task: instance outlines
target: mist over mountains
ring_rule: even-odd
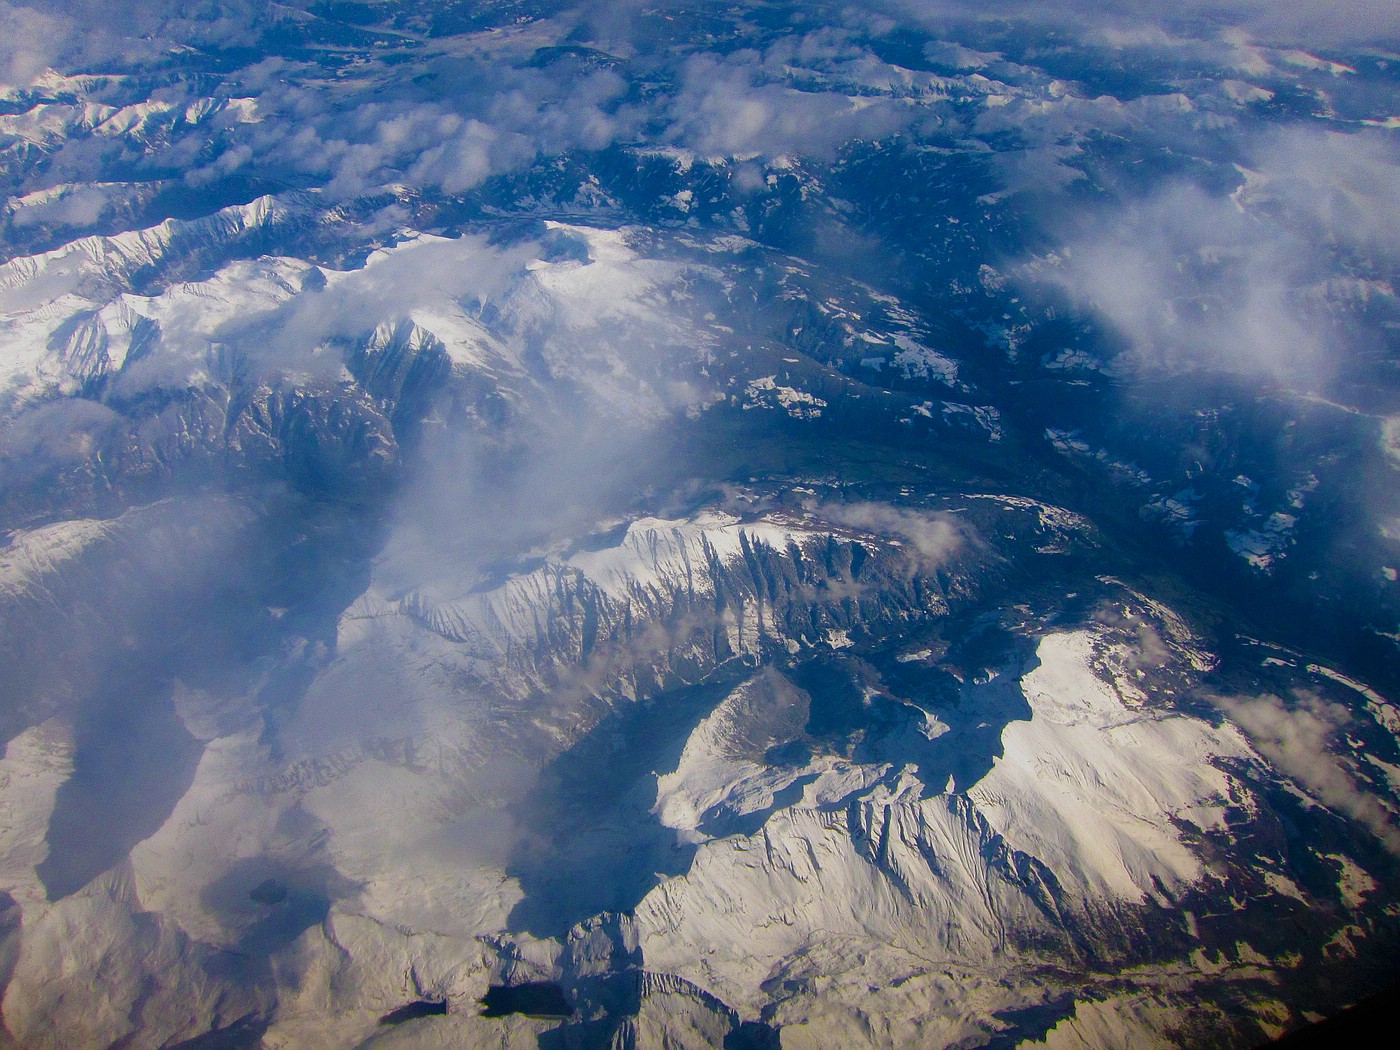
[[[688,5],[379,0],[50,3],[0,6],[0,500],[0,1045],[22,1048],[683,1047],[1251,1047],[1392,983],[1400,896],[1400,198],[1400,20],[1382,3],[978,6],[924,0]]]

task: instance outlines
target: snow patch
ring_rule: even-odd
[[[777,383],[775,374],[748,381],[746,389],[747,400],[742,405],[743,409],[760,408],[780,408],[794,419],[814,419],[820,417],[829,402],[810,393]]]
[[[1022,686],[1033,713],[1030,721],[1011,723],[1003,733],[1004,753],[988,775],[968,793],[1011,845],[1044,861],[1059,877],[1085,883],[1087,894],[1135,901],[1156,894],[1160,885],[1181,888],[1197,880],[1204,871],[1200,860],[1185,844],[1174,822],[1181,820],[1202,828],[1223,826],[1226,801],[1239,793],[1235,780],[1217,765],[1222,757],[1257,763],[1256,756],[1237,730],[1179,714],[1128,709],[1116,691],[1095,672],[1094,634],[1088,630],[1044,636],[1037,650],[1039,666],[1023,678]]]

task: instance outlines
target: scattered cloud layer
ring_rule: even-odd
[[[103,73],[158,60],[173,47],[233,47],[254,44],[268,24],[299,15],[298,0],[280,3],[269,0],[210,0],[204,3],[191,3],[186,0],[156,0],[134,5],[105,3],[101,0],[44,0],[38,3],[18,4],[5,0],[0,3],[0,28],[6,32],[7,54],[0,57],[0,87],[21,88],[31,84],[51,67],[62,73]]]
[[[0,87],[28,85],[42,75],[51,65],[60,60],[64,49],[74,32],[73,22],[59,15],[30,7],[0,3],[0,30],[9,44],[0,55]]]
[[[1064,5],[1047,5],[1028,0],[997,0],[990,4],[978,4],[973,10],[957,0],[881,0],[875,7],[934,27],[952,22],[1014,20],[1030,25],[1072,27],[1090,35],[1125,44],[1146,41],[1213,38],[1242,34],[1264,41],[1296,43],[1314,46],[1353,43],[1369,44],[1400,38],[1400,12],[1394,5],[1361,0],[1304,0],[1284,4],[1263,0],[1192,0],[1166,5],[1146,0],[1080,0]]]
[[[892,535],[912,546],[921,570],[928,573],[942,566],[970,541],[970,534],[968,525],[953,514],[920,511],[881,503],[858,502],[860,503],[826,505],[819,510],[820,517],[833,522],[884,536]]]
[[[1127,352],[1122,362],[1144,372],[1216,371],[1271,378],[1305,389],[1319,388],[1330,376],[1349,339],[1364,338],[1333,305],[1368,295],[1368,282],[1384,283],[1400,250],[1400,153],[1389,140],[1369,134],[1287,129],[1244,147],[1237,191],[1211,191],[1189,181],[1172,181],[1142,196],[1102,208],[1077,225],[1050,264],[1036,263],[1025,272],[1055,287],[1079,307],[1094,313],[1125,341]]]
[[[673,142],[709,157],[770,157],[797,154],[830,160],[842,146],[855,139],[879,140],[906,126],[916,115],[911,107],[889,98],[849,96],[834,90],[802,90],[787,83],[766,79],[763,58],[751,52],[728,56],[698,55],[686,62],[681,75],[681,86],[669,108],[671,120],[667,135]]]
[[[1306,692],[1296,692],[1289,701],[1272,694],[1235,697],[1214,697],[1215,703],[1248,734],[1265,758],[1330,808],[1368,828],[1392,852],[1400,855],[1400,828],[1393,814],[1375,795],[1364,792],[1336,754],[1336,742],[1353,718],[1346,708]]]

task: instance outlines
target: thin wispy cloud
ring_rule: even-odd
[[[1213,697],[1215,704],[1247,733],[1265,758],[1315,796],[1321,803],[1360,823],[1382,841],[1391,852],[1400,855],[1400,826],[1394,813],[1373,794],[1363,790],[1336,752],[1337,743],[1354,718],[1344,706],[1300,691],[1287,700],[1276,695]]]
[[[1103,207],[1080,220],[1053,259],[1035,262],[1022,272],[1055,288],[1078,306],[1100,318],[1126,347],[1118,366],[1142,373],[1212,371],[1270,378],[1308,391],[1323,388],[1348,350],[1350,338],[1366,338],[1330,300],[1348,293],[1337,277],[1353,282],[1353,294],[1387,293],[1389,268],[1400,246],[1395,217],[1399,214],[1400,156],[1388,140],[1367,134],[1289,130],[1242,144],[1236,192],[1210,191],[1190,182],[1170,181],[1142,198]]]

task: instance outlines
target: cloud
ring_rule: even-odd
[[[1315,246],[1379,253],[1391,262],[1400,259],[1400,149],[1393,135],[1373,132],[1349,133],[1290,127],[1265,138],[1257,149],[1258,158],[1235,199],[1245,210],[1267,213],[1275,222],[1293,229]]]
[[[507,248],[477,244],[478,266],[443,244],[438,262],[406,257],[396,269],[412,302],[412,284],[426,272],[443,273],[446,281],[472,282],[471,292],[449,284],[431,294],[465,299],[482,320],[482,334],[520,367],[514,375],[487,365],[502,411],[488,423],[444,404],[439,421],[427,429],[410,480],[395,502],[394,523],[377,575],[388,588],[409,588],[430,581],[447,595],[465,593],[491,566],[596,530],[601,522],[632,506],[669,467],[669,426],[706,394],[679,379],[707,336],[700,318],[711,304],[696,272],[647,256],[618,234],[559,227],[542,239]],[[688,287],[688,301],[679,304],[670,294],[679,284]],[[397,294],[381,281],[372,295]]]
[[[684,378],[700,347],[713,337],[702,317],[714,304],[702,270],[646,254],[622,233],[557,226],[537,237],[497,244],[484,237],[418,237],[376,254],[358,271],[328,271],[324,287],[305,289],[261,315],[251,312],[211,334],[213,340],[246,349],[268,367],[338,380],[345,346],[385,323],[416,322],[445,343],[457,366],[457,384],[443,390],[397,510],[385,573],[432,579],[450,565],[469,577],[489,560],[511,557],[549,539],[589,531],[608,507],[633,500],[666,452],[665,428],[710,395]],[[684,302],[671,296],[678,286],[687,289]],[[489,407],[472,399],[488,390]]]
[[[62,15],[38,10],[31,7],[0,3],[0,32],[7,44],[0,52],[0,87],[23,87],[29,85],[46,71],[63,53],[73,38],[75,30],[73,22]]]
[[[1057,80],[1045,81],[1043,75],[1027,73],[1013,89],[1001,95],[971,121],[971,131],[978,139],[1003,143],[992,155],[1009,192],[1055,193],[1085,174],[1074,162],[1086,144],[1110,136],[1131,139],[1150,137],[1162,148],[1191,148],[1216,118],[1180,92],[1150,93],[1124,102],[1107,94],[1089,98],[1072,92],[1070,86]],[[1009,148],[1014,141],[1020,148]]]
[[[1380,41],[1400,37],[1400,10],[1394,5],[1361,0],[1293,0],[1287,3],[1277,3],[1272,0],[1188,0],[1182,4],[1174,5],[1169,18],[1177,24],[1240,27],[1259,39],[1300,44],[1313,47],[1351,43],[1374,45]],[[1121,10],[1127,17],[1144,14],[1144,0],[1118,0],[1105,6],[1116,13]]]
[[[417,186],[439,186],[445,193],[456,194],[478,185],[491,175],[532,159],[534,152],[525,140],[505,138],[493,127],[473,119],[464,121],[450,116],[441,122],[447,133],[439,140],[418,153],[406,173],[411,184]],[[343,170],[336,179],[344,178]]]
[[[709,157],[774,157],[796,154],[829,160],[840,147],[855,139],[878,140],[908,125],[916,111],[894,100],[799,89],[784,83],[762,82],[763,67],[757,55],[751,52],[720,58],[706,53],[687,59],[682,71],[680,88],[670,106],[670,125],[665,135],[670,141]]]
[[[945,513],[918,511],[885,504],[862,502],[858,503],[825,505],[816,510],[819,516],[832,522],[882,535],[893,535],[909,543],[916,554],[921,571],[928,572],[941,567],[970,540],[967,524],[955,515]]]
[[[260,49],[267,57],[226,75],[217,93],[257,99],[257,119],[226,126],[207,122],[136,141],[136,153],[113,158],[109,142],[94,150],[81,134],[64,143],[50,164],[52,172],[77,180],[92,180],[94,166],[119,162],[123,170],[107,177],[129,178],[135,170],[184,170],[192,187],[235,174],[322,186],[339,197],[354,197],[396,184],[460,194],[493,176],[522,168],[540,155],[604,148],[634,130],[641,113],[625,99],[630,85],[614,71],[565,58],[543,63],[535,60],[540,47],[560,43],[572,24],[567,17],[456,38],[451,46],[392,37],[394,52],[372,52],[332,79],[323,63],[287,46],[282,22],[305,22],[312,31],[322,23],[291,5],[261,0],[213,0],[200,4],[168,0],[128,10],[92,0],[58,0],[41,11],[0,2],[0,27],[20,43],[0,59],[0,79],[18,86],[30,84],[51,65],[64,74],[102,73],[181,63],[191,48]],[[195,103],[190,86],[178,81],[155,88],[153,99],[184,93]],[[415,76],[403,77],[404,61],[412,60]]]
[[[90,462],[95,450],[122,425],[122,418],[109,408],[88,400],[74,398],[49,402],[17,415],[0,427],[0,492],[7,495],[19,492],[38,481],[51,486],[56,475],[81,469]]]
[[[1074,301],[1102,318],[1127,343],[1127,361],[1136,371],[1214,371],[1269,375],[1296,380],[1316,374],[1324,345],[1319,332],[1301,313],[1292,293],[1304,282],[1305,244],[1291,232],[1242,212],[1231,200],[1214,197],[1190,185],[1177,185],[1101,217],[1092,231],[1061,249],[1062,262],[1042,275]]]
[[[1119,602],[1104,600],[1095,607],[1093,614],[1095,621],[1134,635],[1135,644],[1121,650],[1122,663],[1130,670],[1157,669],[1167,665],[1173,655],[1171,647],[1154,625],[1139,615],[1132,607]]]
[[[565,56],[540,61],[541,46],[561,39],[567,24],[538,27],[533,35],[501,44],[475,40],[457,46],[452,55],[421,54],[416,78],[392,78],[379,71],[328,85],[291,60],[268,59],[236,75],[236,91],[257,96],[262,121],[232,130],[230,142],[243,151],[223,166],[274,173],[278,166],[316,179],[337,196],[351,197],[395,183],[458,195],[494,176],[522,169],[542,156],[603,149],[618,142],[661,140],[712,157],[802,155],[829,159],[850,140],[882,138],[910,125],[919,108],[894,94],[909,90],[909,72],[897,70],[835,33],[813,34],[782,42],[769,52],[697,53],[682,60],[677,82],[651,68],[652,57],[622,71]],[[636,87],[653,79],[667,88],[640,93]]]
[[[1247,733],[1263,755],[1283,773],[1299,783],[1325,805],[1365,826],[1392,852],[1400,856],[1400,828],[1393,813],[1375,796],[1364,792],[1332,751],[1332,743],[1352,720],[1346,708],[1307,692],[1297,691],[1291,703],[1270,693],[1252,697],[1212,697],[1215,704]]]
[[[489,178],[524,168],[540,156],[601,149],[634,132],[643,114],[626,98],[628,83],[613,70],[584,68],[564,60],[538,68],[530,65],[540,39],[491,48],[479,41],[459,45],[460,55],[416,55],[417,77],[392,76],[395,67],[372,66],[360,78],[326,83],[310,65],[272,57],[235,74],[231,89],[257,97],[261,121],[232,130],[226,150],[242,150],[236,161],[225,167],[265,175],[290,174],[322,184],[338,197],[353,197],[396,184],[459,195]]]
[[[201,4],[182,0],[152,0],[139,4],[114,4],[99,0],[47,0],[39,8],[0,1],[0,27],[7,45],[0,57],[0,87],[28,87],[52,66],[62,73],[105,72],[158,60],[175,46],[233,46],[254,44],[271,21],[293,14],[295,2],[274,3],[270,0],[210,0]]]
[[[103,187],[66,185],[48,192],[11,200],[9,206],[13,223],[17,227],[41,225],[83,227],[94,223],[109,206],[109,196]]]
[[[638,30],[631,13],[605,24],[626,37],[608,44],[631,58],[578,51],[575,41],[597,30],[597,12],[587,5],[491,33],[465,34],[447,41],[392,39],[392,46],[328,77],[321,65],[275,46],[269,30],[282,8],[255,0],[212,5],[201,19],[188,6],[166,2],[132,24],[142,32],[119,38],[110,12],[93,13],[91,39],[74,37],[70,27],[87,17],[86,1],[70,0],[35,50],[50,57],[66,47],[67,69],[98,62],[101,53],[136,62],[135,48],[163,54],[175,43],[263,45],[270,56],[228,76],[225,91],[258,98],[259,121],[144,145],[141,163],[152,169],[184,168],[195,186],[236,173],[327,187],[338,197],[353,197],[394,185],[458,194],[547,156],[623,143],[661,141],[715,158],[805,156],[829,161],[848,143],[939,126],[947,133],[965,120],[974,138],[1024,137],[1026,148],[994,151],[1012,190],[1060,187],[1080,176],[1072,164],[1084,135],[1170,129],[1172,142],[1188,139],[1216,116],[1183,104],[1181,95],[1081,99],[1023,55],[1024,65],[939,40],[970,27],[933,18],[940,5],[904,4],[928,22],[933,52],[971,56],[990,75],[955,87],[970,100],[997,90],[1005,106],[952,107],[945,96],[951,81],[880,58],[867,35],[893,32],[900,22],[845,16],[847,24],[775,36],[764,48],[717,52],[671,25]],[[1237,36],[1215,35],[1177,62],[1152,63],[1196,83],[1200,62],[1267,66],[1279,57]],[[1185,45],[1167,31],[1125,22],[1121,29],[1101,28],[1094,46],[1167,52]],[[657,55],[654,35],[675,31],[674,54]],[[81,142],[64,147],[82,167]],[[411,61],[415,76],[397,75]]]
[[[1179,181],[1080,220],[1051,261],[1024,267],[1022,275],[1057,289],[1076,305],[1097,315],[1127,345],[1118,365],[1142,373],[1210,371],[1269,378],[1309,391],[1326,385],[1351,345],[1376,336],[1353,324],[1332,300],[1375,292],[1394,295],[1385,281],[1400,248],[1400,157],[1392,143],[1367,134],[1290,130],[1268,135],[1240,150],[1256,167],[1240,167],[1244,177],[1237,191],[1229,195]]]
[[[1151,0],[1076,0],[1068,4],[1050,6],[1030,0],[996,0],[971,8],[958,0],[878,0],[875,8],[891,12],[907,22],[911,18],[928,28],[946,32],[949,27],[979,22],[991,25],[1005,19],[1040,26],[1074,27],[1090,37],[1113,32],[1128,40],[1175,38],[1212,39],[1238,29],[1259,40],[1317,47],[1353,43],[1372,45],[1400,38],[1400,7],[1364,0],[1292,0],[1286,4],[1267,0],[1186,0],[1166,6]]]

